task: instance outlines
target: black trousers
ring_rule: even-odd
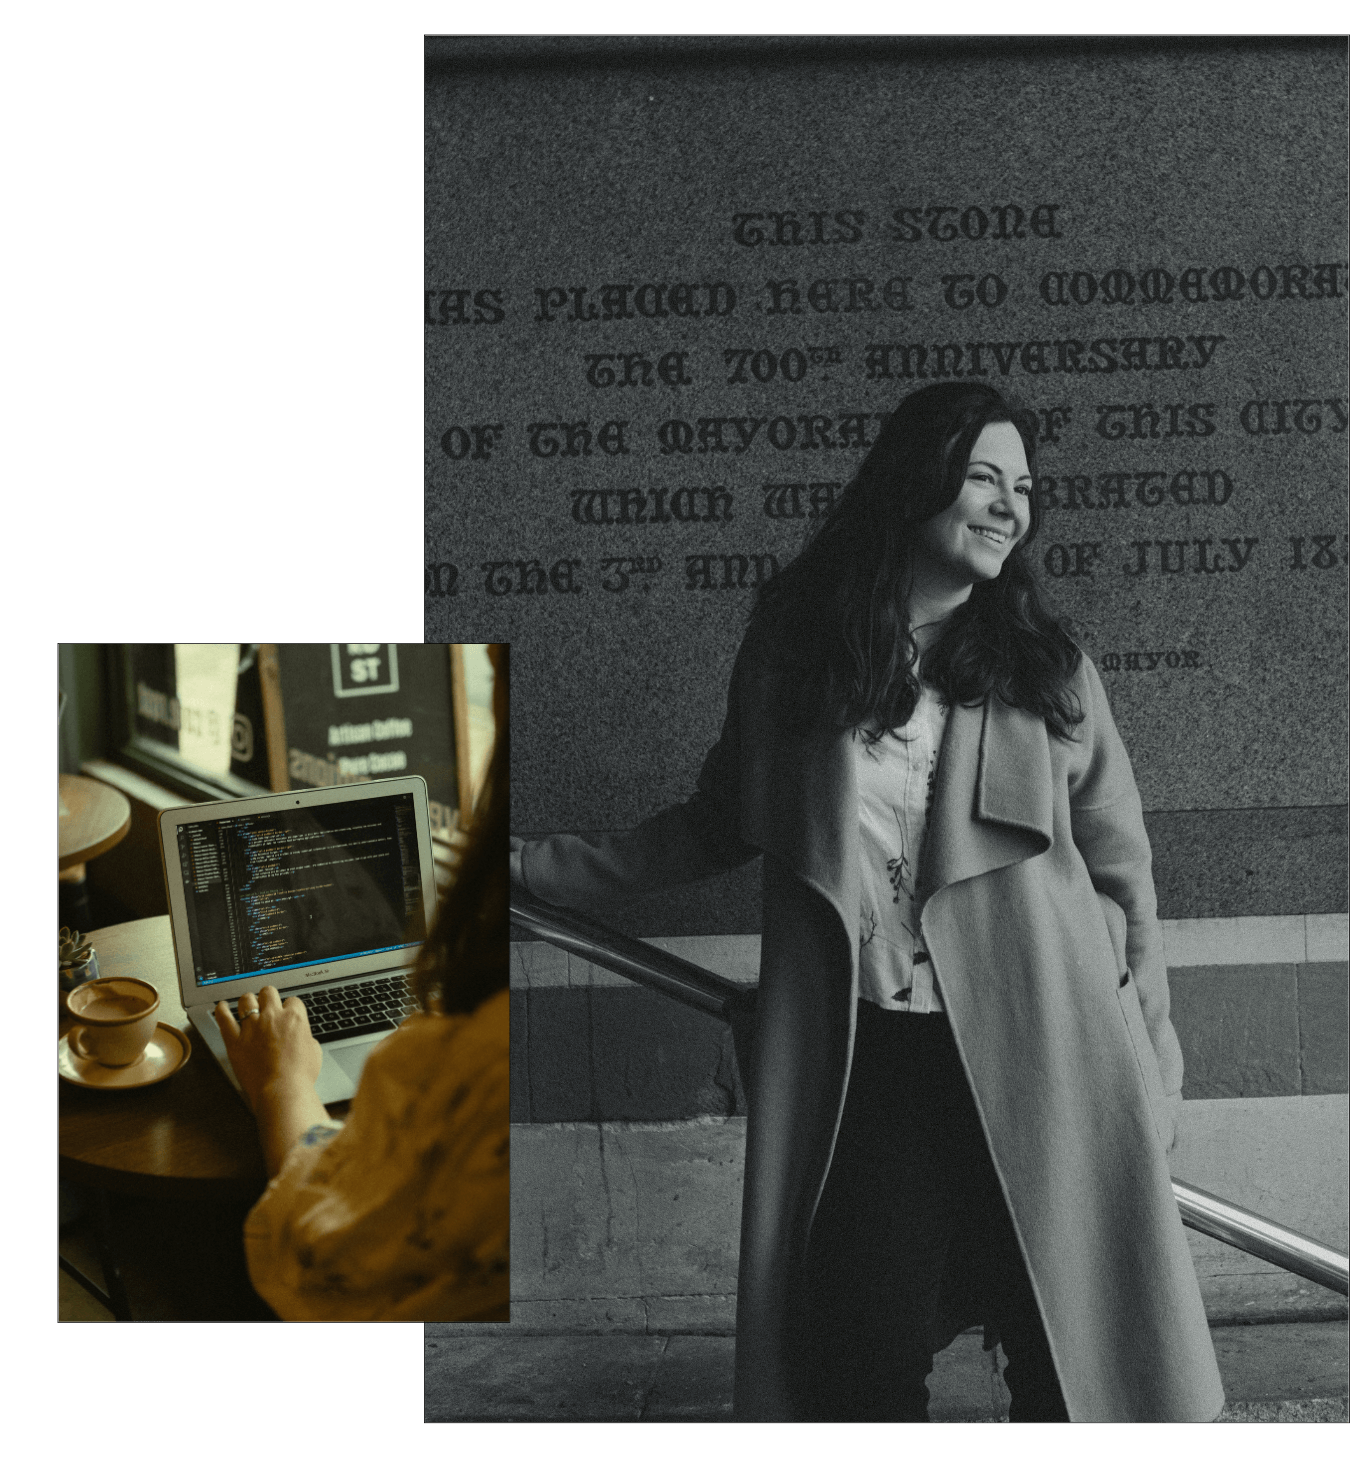
[[[798,1309],[799,1392],[809,1421],[927,1421],[928,1378],[941,1290],[954,1282],[978,1293],[980,1309],[997,1328],[1006,1358],[1012,1421],[1068,1421],[1068,1416],[1032,1289],[946,1016],[888,1013],[864,1001],[860,1005],[854,1061],[837,1147],[812,1232]]]

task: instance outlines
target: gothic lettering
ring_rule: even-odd
[[[1181,649],[1124,652],[1113,651],[1102,654],[1098,661],[1101,669],[1106,672],[1135,671],[1155,671],[1160,668],[1173,669],[1183,669],[1198,668],[1202,666],[1198,651]]]
[[[1248,435],[1313,435],[1324,429],[1332,433],[1345,433],[1347,420],[1345,399],[1340,398],[1323,399],[1249,400],[1239,410],[1239,423]]]
[[[533,289],[536,306],[533,318],[536,323],[584,323],[674,316],[683,318],[726,317],[735,311],[737,300],[736,289],[728,282],[673,283],[645,281],[640,283],[608,282],[597,285],[552,285]]]
[[[1224,336],[1196,335],[1181,336],[1151,335],[1097,338],[1092,340],[1056,339],[923,344],[913,343],[869,343],[864,354],[864,370],[867,380],[937,378],[948,375],[990,376],[992,363],[1000,377],[1009,375],[1016,368],[1027,374],[1079,374],[1200,369],[1210,364]]]
[[[686,579],[685,586],[687,590],[739,589],[758,587],[775,575],[778,568],[777,559],[771,554],[731,554],[718,556],[706,555],[686,555]]]
[[[1168,302],[1177,288],[1185,302],[1200,303],[1282,299],[1316,300],[1342,298],[1345,263],[1310,265],[1300,264],[1259,265],[1247,272],[1229,264],[1211,269],[1188,267],[1177,277],[1163,267],[1153,267],[1136,274],[1117,267],[1100,276],[1084,271],[1056,271],[1043,274],[1038,288],[1043,301],[1051,306],[1088,305],[1099,299],[1104,304],[1143,305]]]
[[[494,324],[502,322],[505,317],[502,289],[485,289],[474,291],[466,289],[424,290],[424,322],[429,325]]]

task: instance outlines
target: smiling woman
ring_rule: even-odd
[[[743,1068],[748,1114],[737,1309],[735,1413],[755,1419],[925,1421],[933,1354],[976,1321],[1003,1344],[1013,1421],[1176,1421],[1214,1418],[1223,1402],[1214,1354],[1166,1166],[1183,1082],[1139,796],[1096,670],[1041,601],[1025,557],[1037,530],[1033,428],[992,388],[955,382],[921,389],[900,402],[851,484],[797,559],[764,586],[733,673],[725,724],[689,800],[620,835],[556,836],[513,846],[512,875],[546,901],[602,913],[617,899],[723,871],[764,855],[763,931],[751,1061]]]
[[[923,551],[916,553],[910,600],[911,621],[917,608],[941,618],[965,600],[975,583],[998,577],[1008,552],[1025,536],[1030,526],[1033,488],[1025,446],[1016,428],[1009,421],[986,425],[975,443],[959,495],[947,509],[921,526],[916,538]],[[932,601],[945,596],[949,602]]]

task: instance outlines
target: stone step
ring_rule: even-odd
[[[427,1325],[425,1332],[425,1421],[724,1421],[730,1419],[734,1346],[732,1335],[538,1330],[516,1326]],[[1228,1400],[1220,1422],[1347,1422],[1347,1325],[1343,1322],[1304,1322],[1216,1328],[1212,1334]],[[941,1422],[999,1421],[1007,1416],[1007,1392],[991,1353],[984,1353],[978,1333],[965,1333],[938,1357],[930,1382],[930,1417]]]

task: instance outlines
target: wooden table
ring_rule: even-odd
[[[266,1174],[253,1117],[184,1013],[179,996],[169,917],[162,916],[99,929],[90,935],[98,954],[101,976],[133,975],[155,985],[160,995],[159,1020],[186,1031],[193,1046],[189,1062],[168,1080],[142,1089],[111,1091],[87,1090],[61,1082],[59,1094],[59,1168],[63,1179],[123,1194],[183,1200],[218,1201],[257,1197],[265,1186]],[[60,1032],[65,1032],[71,1020],[62,1016]]]
[[[130,804],[126,796],[113,787],[84,776],[61,774],[59,778],[59,811],[58,815],[59,861],[58,870],[64,871],[97,857],[115,845],[127,834],[131,819]]]
[[[168,916],[155,916],[90,933],[102,977],[139,977],[159,990],[159,1021],[183,1030],[192,1044],[192,1056],[177,1074],[143,1089],[81,1089],[58,1078],[58,1173],[62,1179],[95,1190],[95,1213],[108,1293],[102,1292],[68,1264],[62,1266],[123,1322],[132,1318],[107,1236],[109,1191],[125,1196],[218,1203],[258,1200],[268,1183],[255,1121],[182,1008]],[[328,1105],[329,1115],[345,1118],[351,1101]],[[60,1015],[58,1037],[71,1027],[70,1016]]]

